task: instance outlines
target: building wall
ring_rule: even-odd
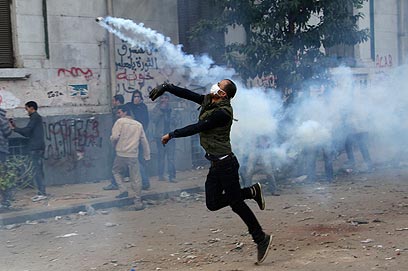
[[[373,20],[374,44],[374,52],[371,51],[372,48],[370,44],[372,39],[362,44],[356,45],[356,58],[360,60],[366,67],[378,71],[385,71],[401,64],[398,60],[401,56],[399,49],[399,37],[398,39],[399,27],[398,19],[399,17],[398,0],[389,0],[385,1],[377,0],[371,0],[366,2],[361,12],[364,14],[364,18],[359,22],[360,29],[369,28],[371,27],[370,21]],[[374,18],[371,17],[370,10],[370,1],[373,6],[373,11]],[[370,58],[374,54],[374,59]]]
[[[11,9],[16,65],[15,69],[0,69],[0,106],[7,108],[9,117],[13,117],[19,127],[25,125],[28,120],[24,107],[25,101],[34,100],[40,105],[39,113],[44,117],[44,128],[46,136],[46,152],[45,171],[47,184],[79,183],[110,178],[109,157],[111,150],[109,139],[112,122],[110,103],[111,96],[118,93],[124,94],[128,102],[133,89],[140,89],[146,98],[149,90],[165,80],[171,81],[184,86],[181,80],[172,79],[172,71],[162,70],[156,66],[146,69],[128,69],[120,65],[121,61],[150,61],[152,56],[147,52],[131,53],[129,46],[116,38],[113,50],[115,61],[115,78],[110,79],[109,50],[109,34],[95,22],[95,17],[107,15],[107,1],[95,0],[74,0],[70,1],[58,0],[46,1],[47,15],[43,16],[43,0],[13,0]],[[177,0],[118,0],[113,2],[113,16],[132,19],[136,22],[141,22],[171,38],[175,44],[178,40],[177,13]],[[192,139],[177,140],[176,149],[176,165],[178,170],[190,169],[192,165]],[[191,123],[196,113],[184,102],[173,100],[180,125]],[[25,141],[15,133],[11,141],[13,151],[20,151]],[[156,147],[152,138],[150,137],[153,158],[149,165],[152,175],[156,173]],[[146,99],[150,110],[154,105]],[[111,92],[110,83],[112,83],[115,93]]]
[[[376,0],[375,3],[374,9],[375,45],[375,63],[376,67],[380,69],[390,67],[396,67],[398,64],[398,20],[397,0],[390,0],[386,1]]]

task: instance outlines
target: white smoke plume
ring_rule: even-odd
[[[310,91],[309,87],[303,89],[290,106],[284,107],[279,91],[271,89],[247,88],[245,84],[234,78],[239,90],[233,101],[234,117],[239,120],[233,124],[232,137],[233,150],[241,157],[253,152],[266,153],[274,166],[282,165],[296,158],[304,149],[328,147],[339,152],[343,150],[346,136],[353,133],[368,132],[371,150],[376,149],[372,160],[398,157],[407,152],[408,118],[408,86],[403,82],[408,76],[408,66],[396,68],[387,78],[377,81],[372,77],[367,86],[356,84],[350,68],[342,67],[332,71],[332,85],[323,87],[315,83],[312,88],[319,91]],[[99,21],[100,25],[131,45],[147,49],[157,49],[164,65],[173,68],[191,83],[197,83],[208,86],[222,79],[237,76],[234,70],[218,66],[207,56],[197,57],[183,53],[180,45],[173,45],[169,39],[142,24],[137,24],[132,21],[119,18],[107,17]],[[259,144],[259,138],[267,138],[268,144]]]
[[[157,49],[160,58],[163,62],[166,65],[158,68],[171,68],[176,70],[179,75],[186,76],[190,81],[194,81],[199,84],[206,85],[214,82],[214,80],[221,80],[223,76],[232,77],[235,73],[234,69],[229,69],[214,65],[214,61],[206,55],[198,56],[189,55],[182,52],[182,45],[176,45],[172,44],[170,38],[163,35],[149,28],[145,27],[143,23],[136,24],[133,20],[110,17],[105,17],[107,18],[97,19],[98,23],[119,38],[127,42],[133,47],[138,47],[144,49]]]

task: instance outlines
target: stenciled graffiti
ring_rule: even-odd
[[[70,94],[68,94],[72,97],[88,97],[88,85],[86,84],[72,84],[68,85],[68,86]]]
[[[50,160],[58,160],[66,158],[69,156],[75,156],[79,161],[85,155],[88,148],[102,148],[102,138],[99,129],[99,122],[96,118],[81,119],[69,118],[48,123],[44,122],[45,139],[46,145],[45,159]]]
[[[58,76],[65,75],[63,76],[79,77],[83,77],[87,80],[89,80],[93,77],[93,73],[91,69],[88,68],[84,69],[77,67],[71,67],[70,69],[60,68],[58,69],[57,74]]]

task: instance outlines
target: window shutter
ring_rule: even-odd
[[[13,56],[12,37],[11,29],[10,8],[10,4],[9,0],[0,0],[0,68],[13,68],[13,60],[14,60]]]

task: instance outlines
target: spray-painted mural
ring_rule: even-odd
[[[110,150],[109,136],[110,130],[106,128],[111,126],[111,121],[110,116],[104,115],[98,115],[96,116],[82,116],[58,118],[52,117],[45,117],[43,123],[46,147],[45,154],[45,159],[47,167],[47,181],[50,183],[58,183],[62,173],[65,178],[69,177],[70,182],[75,182],[88,181],[89,175],[93,178],[97,176],[102,179],[105,178],[110,169],[106,167]],[[64,183],[68,182],[65,179]]]

